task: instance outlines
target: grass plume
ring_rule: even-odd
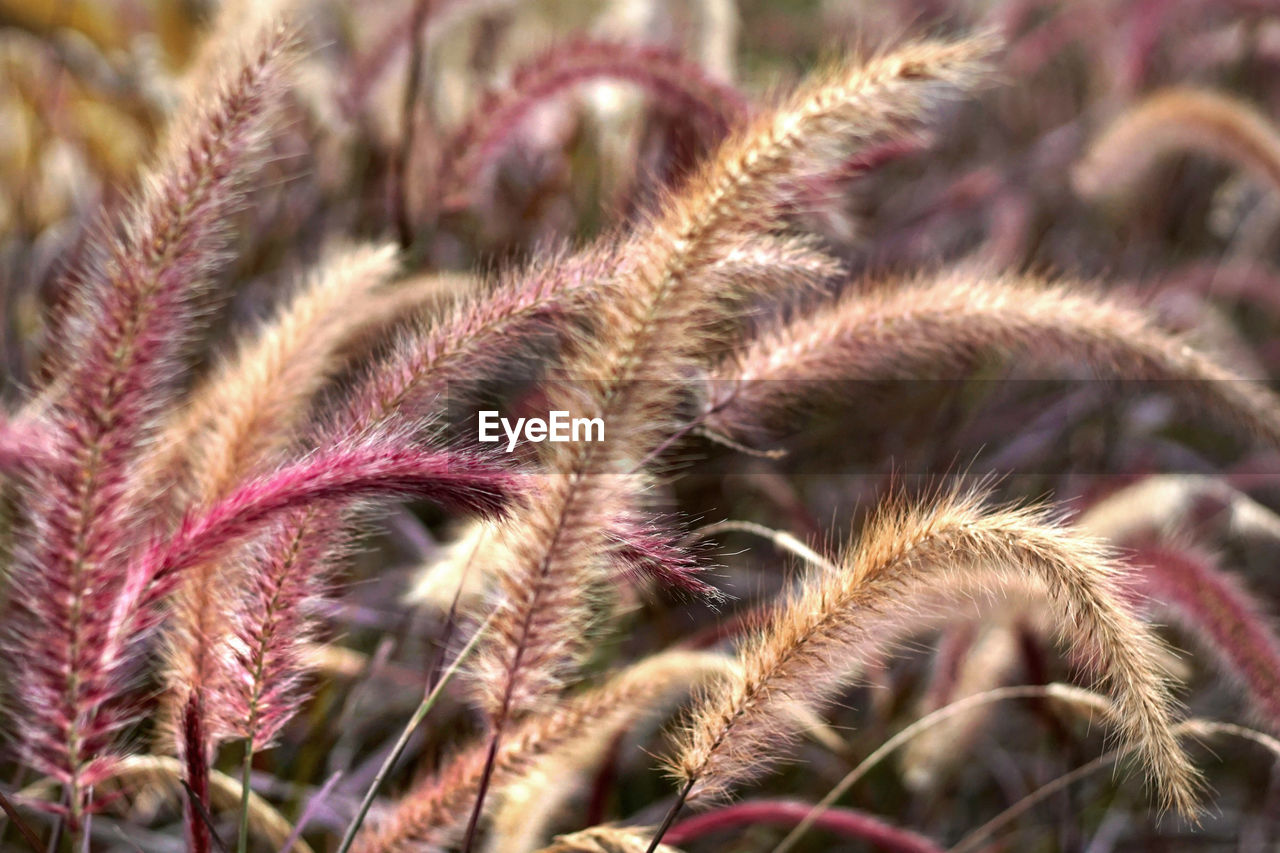
[[[1109,684],[1123,713],[1119,726],[1141,756],[1164,802],[1187,814],[1194,813],[1196,776],[1173,735],[1168,691],[1156,664],[1157,640],[1125,607],[1118,584],[1120,568],[1097,544],[1056,526],[1030,510],[983,511],[980,494],[950,493],[920,507],[895,505],[881,511],[834,574],[826,573],[806,583],[742,650],[743,673],[730,687],[710,696],[696,711],[682,733],[671,765],[692,800],[722,796],[739,783],[760,776],[772,762],[766,745],[790,734],[777,707],[781,698],[817,705],[828,703],[843,684],[846,667],[833,664],[882,612],[909,605],[913,589],[934,588],[941,582],[962,589],[983,588],[1005,576],[1031,572],[1049,587],[1062,614],[1061,624],[1073,646],[1085,649]]]
[[[141,192],[129,212],[123,236],[103,247],[98,265],[84,276],[83,310],[73,321],[61,392],[47,414],[51,443],[60,457],[72,462],[67,472],[45,472],[33,486],[32,536],[23,546],[16,571],[17,613],[10,630],[9,647],[16,656],[16,713],[23,746],[33,766],[67,785],[70,821],[77,826],[87,806],[88,789],[108,771],[119,753],[115,735],[130,717],[117,703],[125,681],[128,647],[115,636],[135,591],[118,567],[130,516],[127,472],[160,409],[191,317],[192,284],[210,273],[224,243],[221,218],[237,201],[239,188],[257,160],[282,84],[289,38],[284,30],[271,30],[240,64],[233,64],[189,114],[178,117],[155,167],[143,177]]]
[[[575,384],[562,407],[604,420],[626,443],[571,445],[550,459],[543,492],[510,528],[512,567],[498,582],[509,615],[494,627],[498,641],[482,651],[475,667],[485,703],[501,728],[504,718],[551,695],[582,656],[581,639],[590,616],[582,595],[595,585],[603,536],[618,513],[633,468],[663,441],[680,393],[671,381],[703,344],[699,332],[727,293],[711,289],[698,272],[738,245],[742,232],[775,222],[788,182],[815,164],[833,146],[856,144],[915,118],[936,95],[936,85],[971,83],[991,45],[982,39],[955,43],[923,43],[821,76],[727,141],[661,210],[636,243],[620,289],[597,306],[599,337],[563,368]]]
[[[524,118],[546,100],[585,83],[604,81],[631,83],[673,112],[701,126],[708,139],[715,142],[748,117],[750,108],[744,96],[728,83],[711,78],[701,67],[664,48],[603,41],[581,41],[555,47],[517,69],[508,84],[489,93],[447,144],[442,161],[448,168],[440,178],[440,191],[447,205],[461,206],[477,188]]]
[[[845,296],[757,336],[711,373],[706,426],[733,435],[751,435],[790,406],[837,391],[845,381],[965,376],[977,359],[994,357],[1030,359],[1032,365],[1072,365],[1081,361],[1103,376],[1167,381],[1172,391],[1273,446],[1280,446],[1280,401],[1267,387],[1240,377],[1152,323],[1143,313],[1116,299],[1012,275],[982,279],[957,271],[897,286],[850,290]]]
[[[1249,701],[1251,716],[1272,733],[1280,729],[1280,640],[1261,604],[1239,581],[1218,567],[1213,559],[1193,548],[1150,545],[1136,550],[1128,558],[1137,568],[1140,581],[1137,588],[1147,600],[1147,605],[1168,616],[1175,625],[1184,628],[1217,665],[1215,669],[1236,682]]]
[[[169,482],[172,489],[194,505],[213,504],[242,482],[269,468],[296,440],[314,396],[336,367],[336,351],[359,316],[359,305],[393,271],[394,257],[391,249],[373,247],[332,254],[323,261],[307,283],[258,334],[227,360],[194,392],[186,407],[166,426],[158,440],[160,451],[149,457],[149,466],[139,477],[144,483]],[[169,689],[162,717],[174,720],[183,704],[192,700],[204,707],[203,686],[215,682],[229,627],[235,625],[240,599],[235,590],[261,581],[265,574],[242,571],[245,561],[211,559],[192,568],[173,595],[173,615],[169,625]]]
[[[1083,161],[1076,168],[1074,176],[1076,188],[1087,197],[1110,196],[1126,193],[1167,156],[1188,150],[1220,157],[1249,170],[1273,189],[1280,191],[1280,135],[1271,119],[1244,100],[1201,89],[1178,88],[1157,92],[1117,118],[1091,145]]]

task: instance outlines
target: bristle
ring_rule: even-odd
[[[63,401],[103,417],[129,418],[133,425],[145,425],[162,402],[177,358],[191,333],[194,301],[221,259],[220,254],[227,241],[226,218],[239,204],[246,181],[261,164],[267,138],[277,119],[289,62],[290,34],[277,26],[258,35],[241,58],[239,47],[220,59],[225,67],[206,76],[201,89],[173,119],[155,164],[140,177],[138,190],[120,228],[119,238],[102,238],[89,268],[78,275],[78,314],[67,319],[67,338],[58,351],[58,372],[67,375]],[[77,399],[75,395],[107,383],[113,373],[128,378],[112,397]]]
[[[178,96],[190,102],[197,102],[203,95],[202,91],[210,78],[219,74],[218,67],[225,57],[232,55],[244,44],[252,43],[259,32],[269,29],[276,21],[296,19],[300,4],[293,0],[222,0],[218,5],[207,23],[191,60],[178,80]]]
[[[341,348],[346,356],[374,350],[393,337],[398,329],[420,328],[446,315],[465,300],[475,298],[488,290],[481,278],[470,274],[450,273],[433,273],[410,276],[394,282],[372,293],[359,307],[359,314],[353,321],[351,330]]]
[[[424,417],[437,413],[443,393],[482,379],[485,365],[525,344],[531,334],[549,328],[548,320],[567,312],[594,282],[595,263],[584,257],[565,264],[554,263],[506,281],[484,298],[472,298],[404,339],[399,347],[367,372],[331,423],[316,430],[312,438],[320,447],[338,447],[377,430],[418,428]],[[253,577],[246,582],[251,593],[240,600],[232,624],[249,646],[238,653],[265,666],[277,661],[276,674],[292,673],[275,693],[260,672],[226,693],[230,709],[256,707],[262,716],[254,722],[256,740],[267,740],[288,715],[268,714],[269,707],[283,709],[282,700],[296,684],[296,642],[279,627],[287,621],[304,641],[311,625],[299,612],[280,613],[269,606],[278,594],[295,607],[323,587],[324,574],[342,552],[340,531],[349,518],[340,513],[296,513],[274,532],[266,549],[254,558]],[[493,494],[494,500],[473,500],[470,505],[454,507],[489,512],[499,509],[501,495]],[[246,716],[231,712],[230,719],[248,720]],[[484,498],[480,491],[467,493],[474,499]]]
[[[468,668],[480,705],[499,722],[510,715],[545,708],[570,681],[590,648],[591,628],[596,608],[603,606],[613,565],[605,556],[604,542],[609,523],[625,511],[624,495],[633,478],[592,474],[584,478],[557,472],[538,477],[539,488],[526,507],[498,530],[494,547],[509,558],[498,562],[494,600],[488,606],[498,612],[488,641],[479,648]]]
[[[646,578],[654,582],[658,589],[673,593],[690,595],[712,601],[718,600],[722,595],[700,577],[707,570],[697,551],[680,541],[672,532],[653,522],[647,521],[633,512],[612,524],[613,550],[625,574],[633,580]]]
[[[905,129],[950,90],[976,86],[997,43],[992,38],[976,37],[952,42],[917,42],[861,63],[852,62],[811,78],[774,110],[760,115],[751,125],[731,138],[670,204],[667,239],[680,238],[682,229],[691,229],[683,240],[723,238],[748,223],[756,227],[771,221],[801,178],[820,173],[846,159],[851,148]],[[682,252],[694,257],[711,246],[684,246]],[[709,216],[707,221],[690,221],[699,216]]]
[[[760,776],[777,758],[776,741],[793,735],[778,709],[780,698],[816,705],[827,704],[847,679],[842,652],[860,641],[879,614],[910,606],[918,593],[937,592],[943,583],[961,593],[1032,572],[1053,592],[1062,633],[1074,648],[1085,650],[1111,688],[1122,713],[1118,723],[1129,744],[1141,754],[1164,804],[1193,815],[1197,777],[1173,734],[1168,690],[1155,662],[1158,640],[1125,607],[1117,582],[1121,570],[1097,544],[1060,527],[1030,510],[981,511],[978,495],[951,492],[922,507],[889,505],[872,521],[837,573],[825,573],[807,583],[742,651],[743,675],[732,687],[709,697],[697,710],[682,734],[672,766],[678,777],[690,786],[690,800],[722,796],[740,782]]]
[[[377,437],[363,442],[340,445],[279,469],[270,475],[248,481],[211,506],[188,514],[173,532],[151,540],[130,563],[103,630],[98,655],[115,663],[110,675],[118,672],[130,643],[154,626],[159,618],[155,605],[172,591],[191,567],[222,557],[228,549],[263,529],[264,525],[291,513],[378,496],[421,497],[463,510],[495,514],[521,490],[518,476],[469,455],[427,451]],[[181,680],[193,674],[191,648],[202,649],[211,638],[194,637],[187,641],[179,634],[170,666],[179,682],[173,692],[183,703],[198,685]],[[215,690],[206,703],[219,731],[234,709],[212,707],[218,698],[234,700],[236,694]],[[226,603],[233,622],[249,616]],[[243,579],[252,587],[273,582],[259,577]],[[293,606],[300,604],[296,596],[276,603]],[[296,533],[286,524],[285,546]],[[260,674],[242,673],[245,681],[253,682]],[[207,649],[208,654],[224,654],[221,649]],[[229,590],[214,601],[236,594]]]
[[[492,521],[478,520],[470,525],[440,554],[418,569],[405,598],[406,602],[431,605],[443,613],[456,603],[462,612],[479,612],[505,561],[512,559],[510,552],[502,549],[502,534]],[[633,511],[624,512],[610,523],[607,550],[617,562],[620,578],[638,586],[653,585],[666,592],[716,601],[720,594],[700,576],[707,570],[697,551],[684,546],[673,532]]]
[[[841,264],[821,250],[813,240],[800,237],[761,237],[754,234],[750,239],[724,253],[707,269],[707,275],[720,280],[725,290],[731,292],[756,282],[757,290],[776,293],[810,288],[838,277],[842,271]],[[780,285],[779,281],[786,282],[788,286]]]
[[[307,535],[315,519],[303,517],[275,527],[262,544],[244,557],[247,588],[228,614],[227,628],[229,653],[219,661],[222,666],[207,679],[222,727],[215,735],[222,738],[243,737],[256,752],[271,746],[280,730],[297,712],[305,695],[304,680],[313,663],[306,653],[316,634],[315,605],[323,598],[337,548],[328,536]]]
[[[500,361],[521,351],[538,333],[554,330],[559,334],[572,334],[571,319],[585,308],[607,280],[615,262],[613,248],[601,247],[568,258],[553,255],[534,267],[512,273],[488,291],[476,292],[445,313],[404,337],[394,351],[369,370],[351,394],[342,423],[346,429],[358,429],[394,416],[409,421],[435,412],[445,391],[456,393],[484,379]]]
[[[0,472],[10,472],[23,470],[33,465],[45,465],[56,462],[51,447],[43,431],[38,425],[25,421],[17,421],[6,418],[0,418]]]

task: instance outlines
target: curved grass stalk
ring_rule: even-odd
[[[412,733],[430,712],[444,689],[488,630],[495,615],[491,614],[476,630],[417,708],[405,726],[389,754],[384,761],[362,799],[355,816],[345,832],[336,853],[348,853],[362,826],[375,797],[389,774],[407,746]]]
[[[1051,795],[1115,762],[1131,752],[1131,748],[1121,748],[1109,752],[1073,770],[1042,786],[965,836],[962,840],[950,849],[948,853],[971,853],[993,834]],[[1280,760],[1280,740],[1246,727],[1199,718],[1182,722],[1174,729],[1179,737],[1208,737],[1222,735],[1238,737],[1262,745]]]
[[[789,825],[801,820],[808,820],[813,814],[809,803],[801,801],[771,800],[747,800],[687,819],[674,825],[665,835],[671,844],[679,845],[709,833],[760,825]],[[850,841],[863,842],[888,853],[942,853],[942,847],[918,833],[895,826],[872,814],[848,808],[827,807],[812,821],[825,829]]]
[[[581,41],[555,47],[518,68],[509,83],[489,94],[476,108],[471,117],[453,136],[442,159],[443,173],[438,179],[446,206],[464,206],[524,117],[549,99],[586,83],[603,81],[631,83],[673,109],[707,126],[715,139],[746,120],[750,110],[745,97],[729,84],[712,78],[700,66],[664,48],[631,45],[626,43]]]
[[[838,568],[835,563],[815,551],[799,539],[787,531],[774,529],[754,522],[727,520],[708,524],[692,532],[691,537],[707,538],[724,531],[744,532],[764,538],[781,550],[792,554],[808,564],[827,571],[836,572]]]
[[[1114,704],[1104,696],[1081,688],[1063,684],[1048,684],[1004,687],[969,696],[938,709],[918,719],[885,741],[840,780],[778,844],[771,853],[788,853],[806,832],[814,827],[823,812],[834,805],[860,780],[890,754],[936,726],[978,707],[1015,699],[1048,698],[1061,700],[1069,704],[1110,716],[1116,712]]]

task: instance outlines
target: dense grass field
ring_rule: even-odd
[[[0,0],[0,850],[50,851],[603,853],[885,851],[1264,851],[1280,849],[1280,336],[1280,7],[1256,0]]]

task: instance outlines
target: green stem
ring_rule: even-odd
[[[242,787],[237,849],[237,853],[247,853],[248,849],[249,817],[251,793],[251,780],[252,762],[254,751],[252,739],[247,739],[245,746],[245,752],[242,770]]]
[[[348,853],[379,789],[406,748],[413,732],[428,714],[457,670],[486,632],[497,611],[488,616],[454,660],[431,691],[427,694],[403,729],[393,748],[384,761],[364,797],[356,815],[346,832],[336,853]]]

